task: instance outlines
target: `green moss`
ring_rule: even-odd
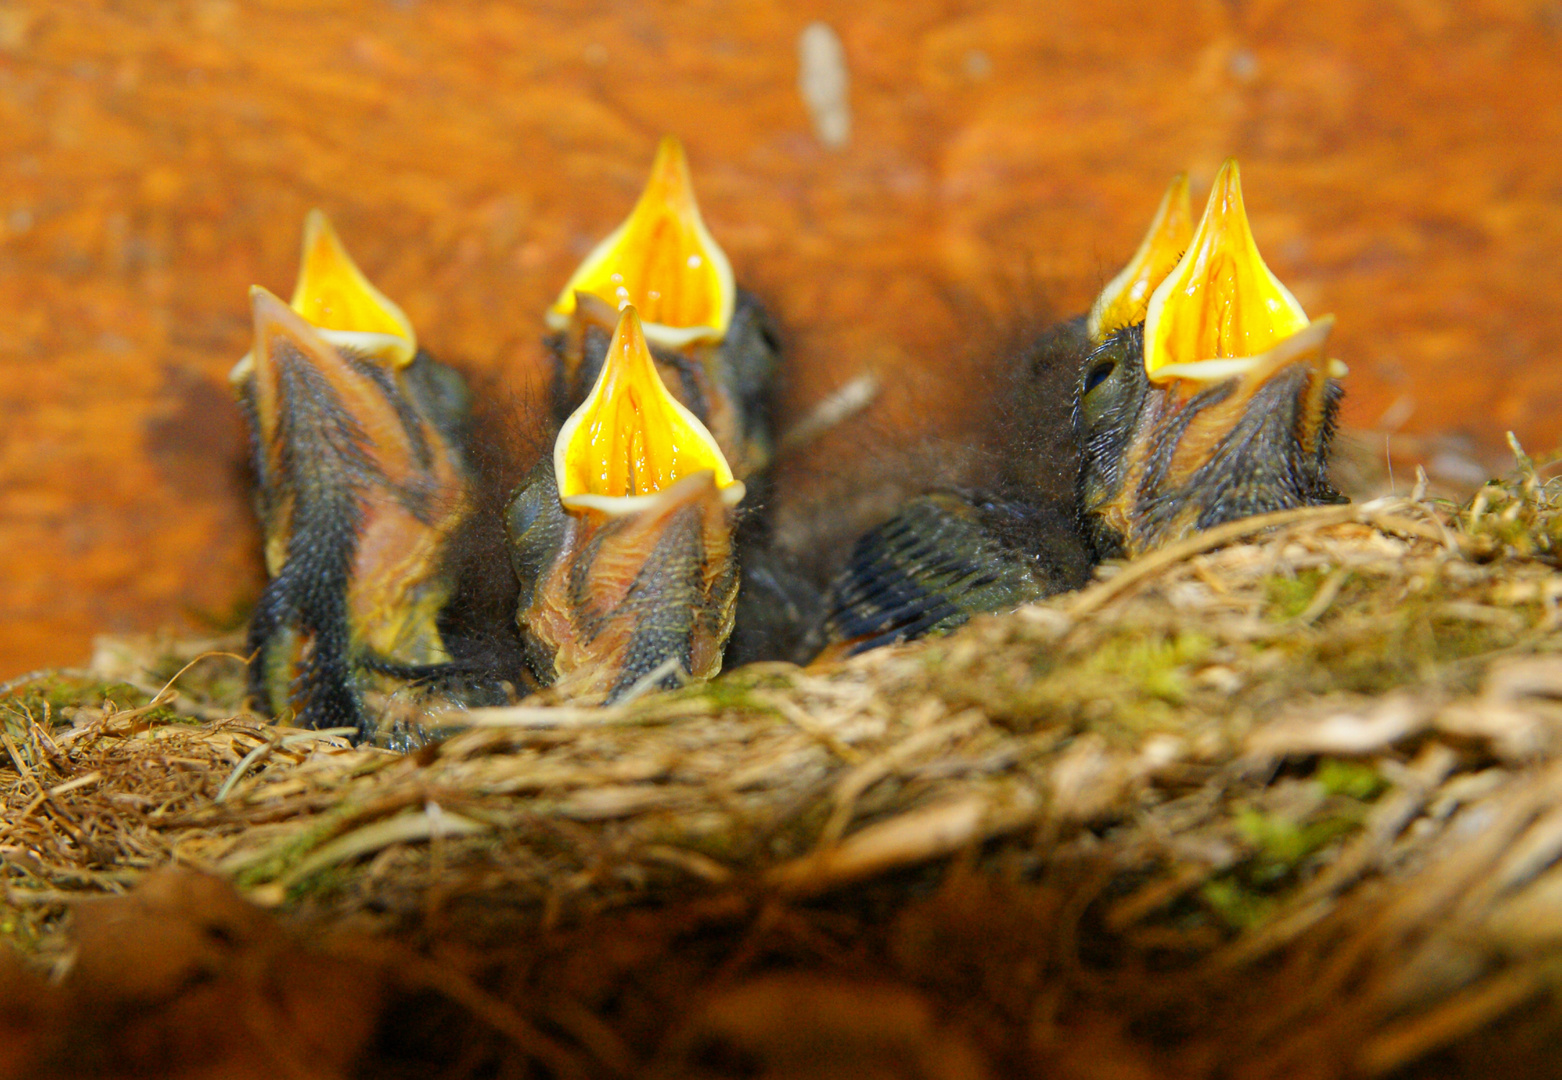
[[[1468,507],[1458,510],[1457,519],[1466,538],[1465,553],[1478,561],[1489,561],[1509,555],[1556,558],[1562,551],[1562,477],[1541,481],[1538,470],[1557,458],[1537,464],[1509,437],[1518,468],[1516,474],[1500,481],[1488,481]]]
[[[1473,619],[1448,606],[1455,601],[1480,602],[1482,597],[1443,579],[1418,580],[1410,590],[1374,590],[1359,582],[1343,590],[1330,610],[1335,615],[1323,624],[1259,647],[1280,652],[1285,658],[1276,671],[1286,681],[1285,692],[1376,694],[1433,678],[1454,689],[1474,689],[1449,681],[1458,678],[1462,670],[1450,663],[1505,649],[1521,639],[1542,615],[1538,605],[1503,605],[1493,610],[1513,616],[1513,621]],[[1289,599],[1300,603],[1301,591]]]
[[[64,904],[49,905],[34,905],[21,909],[7,909],[0,918],[0,941],[6,942],[24,956],[35,954],[42,943],[56,930],[64,916]]]
[[[1238,834],[1251,848],[1249,858],[1203,885],[1199,894],[1214,914],[1233,930],[1245,931],[1263,922],[1305,877],[1302,871],[1316,855],[1359,828],[1369,805],[1362,799],[1377,794],[1384,785],[1373,770],[1347,762],[1324,762],[1315,781],[1327,791],[1327,799],[1318,809],[1297,814],[1269,812],[1251,806],[1238,810],[1232,820]]]
[[[354,876],[353,867],[341,864],[324,867],[289,885],[286,890],[287,902],[295,903],[311,898],[328,897],[342,891],[351,886]]]
[[[1283,815],[1263,813],[1255,809],[1243,809],[1235,818],[1236,829],[1258,850],[1250,871],[1254,880],[1274,880],[1295,871],[1299,864],[1332,841],[1355,830],[1360,824],[1361,814],[1347,811],[1301,820]]]
[[[237,711],[247,691],[247,668],[232,657],[207,657],[192,666],[188,660],[175,657],[164,658],[149,666],[148,677],[150,682],[160,685],[177,677],[177,686],[181,695]]]
[[[1326,794],[1339,795],[1365,802],[1376,798],[1387,787],[1387,781],[1373,768],[1365,763],[1331,758],[1320,762],[1313,778]]]
[[[926,649],[920,657],[937,692],[954,708],[977,707],[998,722],[1019,731],[1055,726],[1087,727],[1108,736],[1137,737],[1148,730],[1180,730],[1201,719],[1187,707],[1197,690],[1193,674],[1209,660],[1216,643],[1206,634],[1192,630],[1125,626],[1083,649],[1062,653],[1054,641],[1028,648],[1019,643],[972,656],[969,650]]]
[[[1232,929],[1243,931],[1262,924],[1274,910],[1276,902],[1274,897],[1247,887],[1234,876],[1223,876],[1206,882],[1200,889],[1200,896],[1221,920]]]
[[[1305,612],[1314,600],[1327,575],[1323,568],[1310,568],[1293,575],[1285,574],[1274,575],[1265,581],[1266,616],[1277,621],[1286,621],[1296,618]]]
[[[1112,700],[1119,706],[1113,711],[1137,729],[1143,725],[1133,720],[1143,715],[1143,705],[1156,702],[1172,706],[1183,705],[1190,694],[1192,669],[1206,660],[1214,645],[1210,638],[1194,630],[1170,633],[1112,638],[1077,663],[1054,673],[1048,682],[1077,695],[1097,700]]]
[[[350,806],[344,806],[322,816],[320,820],[288,837],[286,841],[268,850],[262,858],[246,866],[235,875],[234,882],[241,889],[253,888],[283,878],[290,868],[341,831],[343,824],[362,810],[355,804]]]
[[[0,695],[0,710],[27,714],[37,721],[43,723],[45,716],[57,721],[61,710],[68,707],[89,707],[102,708],[111,704],[120,711],[140,707],[152,700],[148,693],[126,683],[91,680],[51,672],[15,685],[12,689]]]
[[[723,820],[720,824],[704,829],[683,829],[669,822],[664,831],[648,830],[647,844],[663,844],[670,847],[688,850],[705,856],[726,866],[752,857],[754,837],[747,830],[737,827],[730,820]]]
[[[728,711],[763,714],[775,711],[755,697],[754,692],[756,688],[754,682],[745,679],[722,676],[704,685],[691,689],[690,697],[707,702],[715,712]]]

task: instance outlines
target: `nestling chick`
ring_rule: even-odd
[[[1032,407],[1013,421],[1027,426],[1001,456],[998,480],[989,490],[940,492],[914,499],[887,522],[862,537],[830,590],[823,636],[851,653],[960,626],[974,614],[1009,610],[1042,597],[1080,587],[1088,578],[1091,561],[1073,501],[1077,486],[1078,457],[1069,420],[1069,400],[1085,355],[1119,327],[1142,321],[1152,290],[1179,259],[1192,231],[1187,179],[1180,174],[1170,185],[1136,254],[1102,291],[1089,312],[1050,328],[1021,357],[1019,397]]]
[[[522,586],[518,618],[535,676],[564,695],[612,702],[648,686],[669,686],[717,674],[732,625],[739,577],[732,545],[737,506],[745,492],[713,435],[665,386],[647,344],[636,308],[627,306],[619,321],[593,388],[560,430],[551,460],[539,464],[506,511],[513,566]]]
[[[420,351],[407,317],[364,278],[318,210],[307,220],[302,268],[290,307],[262,288],[251,290],[256,344],[230,375],[249,425],[269,580],[254,613],[249,632],[251,692],[262,710],[306,726],[370,728],[360,694],[382,680],[402,680],[450,660],[436,622],[453,589],[443,551],[470,508],[470,476],[463,445],[470,398],[461,376]]]
[[[1126,268],[1108,284],[1086,317],[1053,329],[1039,358],[1079,365],[1072,423],[1078,456],[1073,532],[1060,524],[1056,507],[1026,490],[1042,486],[1034,472],[1001,497],[960,493],[923,497],[860,541],[846,570],[832,586],[826,634],[851,652],[961,624],[976,612],[999,611],[1083,584],[1091,560],[1132,557],[1221,523],[1266,511],[1341,500],[1326,478],[1343,368],[1323,352],[1332,317],[1312,322],[1259,257],[1243,208],[1237,166],[1232,160],[1222,168],[1196,231],[1190,229],[1186,178],[1174,180],[1140,249]]]
[[[740,480],[750,478],[764,467],[773,451],[768,394],[778,355],[777,335],[768,315],[752,295],[736,286],[727,256],[706,229],[695,197],[684,152],[678,140],[668,135],[660,143],[646,187],[630,216],[592,251],[575,272],[547,313],[548,325],[559,333],[548,341],[557,361],[555,405],[561,423],[577,408],[597,379],[622,307],[634,304],[661,377],[676,398],[710,430]]]
[[[1080,511],[1097,557],[1133,557],[1214,525],[1269,511],[1344,500],[1328,482],[1328,458],[1345,368],[1323,351],[1333,316],[1313,321],[1266,266],[1257,249],[1244,209],[1237,163],[1230,159],[1218,174],[1202,219],[1184,255],[1150,297],[1144,324],[1119,330],[1094,350],[1081,373],[1074,423],[1082,454],[1079,488]]]
[[[817,586],[796,570],[795,560],[769,543],[767,468],[773,455],[770,391],[779,361],[778,333],[755,296],[736,286],[728,258],[703,224],[681,144],[668,136],[659,145],[648,183],[631,215],[586,258],[547,313],[549,325],[559,332],[548,343],[556,359],[555,407],[560,423],[581,403],[598,376],[622,306],[635,304],[659,374],[675,398],[705,425],[750,493],[738,538],[742,579],[731,649],[735,662],[793,657],[821,598]]]

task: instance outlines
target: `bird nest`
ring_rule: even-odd
[[[607,709],[547,703],[433,716],[448,736],[406,756],[351,745],[338,733],[285,729],[239,711],[243,667],[217,643],[105,641],[90,671],[40,673],[7,685],[4,698],[4,929],[58,985],[33,989],[41,1032],[90,1012],[157,1028],[162,1049],[189,1042],[157,1027],[212,979],[257,1006],[237,1011],[234,1057],[283,1062],[298,1076],[838,1076],[1289,1077],[1518,1075],[1550,1064],[1562,1021],[1552,1003],[1562,980],[1562,487],[1523,468],[1462,507],[1418,497],[1283,512],[1222,526],[1133,563],[1105,566],[1088,589],[928,640],[815,669],[763,664]],[[203,979],[131,986],[102,972],[136,966],[136,926],[205,925]],[[338,1020],[328,1038],[298,1018],[331,981],[318,971],[352,972],[352,992],[314,1003]],[[68,1075],[81,1050],[44,1038],[20,1075]],[[96,1038],[133,1060],[122,1021]],[[174,864],[212,877],[147,872]]]

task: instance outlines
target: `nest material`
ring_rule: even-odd
[[[725,1075],[708,1046],[735,1046],[776,1075],[835,1075],[793,1066],[797,1041],[857,1051],[871,1029],[895,1046],[888,1075],[977,1075],[1330,1077],[1550,1068],[1562,1021],[1549,1003],[1562,981],[1562,497],[1524,462],[1518,480],[1485,488],[1467,509],[1413,499],[1285,512],[1222,527],[1131,564],[1108,567],[1086,591],[823,670],[755,665],[701,685],[607,709],[538,704],[442,716],[451,736],[408,757],[348,745],[339,733],[295,731],[234,712],[242,669],[204,644],[105,645],[91,672],[41,674],[8,686],[4,751],[6,929],[30,953],[65,964],[57,922],[73,897],[122,890],[146,869],[173,862],[208,870],[305,927],[349,925],[425,946],[551,1031],[546,1052],[461,994],[459,1013],[500,1034],[491,1060],[542,1059],[555,1075]],[[449,958],[453,940],[484,945],[482,957]]]

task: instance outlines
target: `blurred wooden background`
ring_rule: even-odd
[[[1407,434],[1464,433],[1479,450],[1511,428],[1535,451],[1562,439],[1562,1],[1226,0],[1177,5],[859,0],[855,3],[481,3],[470,0],[3,0],[0,12],[0,675],[84,658],[94,632],[220,621],[259,590],[258,546],[244,487],[240,427],[223,375],[247,346],[247,286],[290,290],[304,211],[324,207],[369,275],[408,311],[427,346],[521,396],[538,388],[540,312],[576,262],[631,206],[661,132],[684,138],[707,219],[745,281],[772,303],[795,345],[785,403],[793,414],[864,369],[886,376],[876,425],[930,424],[955,431],[981,404],[957,358],[1038,301],[1077,311],[1132,250],[1168,177],[1188,167],[1202,190],[1225,155],[1240,157],[1254,229],[1271,265],[1312,314],[1337,313],[1336,353],[1350,364],[1348,423]],[[819,143],[797,89],[799,32],[825,18],[843,39],[851,80],[852,140],[838,152]],[[848,454],[850,435],[838,431],[816,452]]]

